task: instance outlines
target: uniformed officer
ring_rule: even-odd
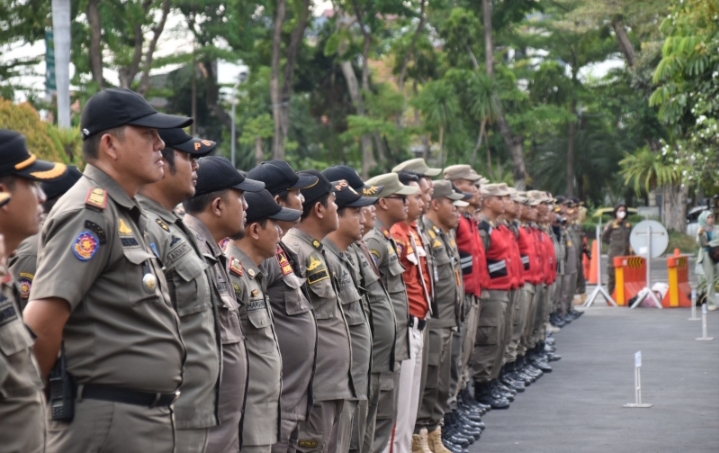
[[[322,241],[326,235],[338,228],[337,206],[335,202],[335,188],[319,171],[309,170],[299,174],[308,174],[318,178],[318,182],[310,187],[300,190],[304,198],[302,216],[299,224],[286,233],[281,241],[298,257],[300,277],[306,279],[310,301],[313,305],[318,328],[318,345],[316,370],[313,382],[313,406],[307,419],[300,423],[298,446],[297,450],[301,452],[332,452],[339,451],[340,416],[346,399],[356,398],[351,375],[352,354],[349,331],[338,295],[340,291],[336,281],[338,277],[337,269],[331,268],[328,264]]]
[[[444,169],[444,178],[450,180],[461,192],[473,194],[468,201],[469,206],[458,209],[460,215],[456,233],[457,247],[459,254],[464,286],[464,318],[453,340],[453,381],[455,373],[457,382],[453,388],[455,394],[450,396],[450,408],[454,411],[446,416],[443,434],[447,435],[456,429],[467,433],[469,429],[484,428],[480,417],[489,407],[480,404],[472,397],[468,385],[471,381],[471,361],[479,319],[479,303],[482,289],[488,286],[489,279],[484,248],[478,233],[477,224],[473,217],[481,207],[481,196],[479,192],[482,177],[467,165],[454,165]]]
[[[461,306],[464,295],[460,260],[452,230],[456,228],[459,220],[458,207],[468,207],[467,203],[462,200],[463,196],[454,191],[451,180],[435,181],[430,208],[422,220],[431,241],[428,253],[432,256],[435,310],[428,324],[429,346],[429,356],[426,382],[423,391],[415,430],[427,429],[429,449],[436,453],[449,452],[442,442],[441,423],[448,408],[451,373],[451,359],[453,330],[460,324]]]
[[[365,437],[368,406],[368,377],[370,373],[372,339],[369,321],[369,313],[365,310],[364,297],[364,288],[360,285],[361,279],[360,263],[350,248],[356,241],[362,239],[363,207],[370,206],[377,202],[377,197],[363,197],[351,187],[345,179],[334,182],[339,221],[338,229],[328,234],[322,241],[326,251],[327,262],[331,268],[337,269],[339,296],[350,333],[352,349],[352,359],[351,372],[356,398],[346,400],[341,416],[341,430],[339,434],[338,451],[350,451],[351,439],[355,440],[355,449],[359,449],[359,440]],[[357,429],[357,433],[353,433],[353,429]]]
[[[555,197],[555,204],[552,209],[553,213],[550,217],[551,225],[555,242],[555,252],[557,260],[557,281],[554,290],[554,295],[552,301],[552,315],[550,319],[553,325],[561,328],[568,322],[563,318],[561,310],[565,295],[566,288],[565,286],[566,282],[565,275],[567,272],[567,250],[566,233],[563,224],[567,220],[562,214],[562,205],[565,199],[562,195]]]
[[[182,203],[187,215],[182,219],[195,236],[201,251],[210,266],[213,299],[219,318],[219,328],[222,350],[222,370],[220,380],[218,416],[220,424],[209,429],[207,452],[238,451],[242,445],[242,426],[246,399],[248,375],[248,360],[244,335],[239,314],[239,304],[229,280],[227,260],[218,243],[224,239],[241,234],[244,230],[247,205],[244,198],[244,192],[260,192],[264,187],[264,183],[246,178],[236,170],[227,158],[216,156],[209,156],[199,159],[195,195]]]
[[[482,185],[483,206],[479,213],[479,233],[484,246],[489,276],[489,286],[481,292],[479,323],[474,351],[474,366],[475,398],[482,403],[489,405],[494,409],[504,409],[509,407],[508,395],[499,391],[496,386],[496,378],[499,374],[504,353],[505,321],[506,312],[509,301],[509,292],[512,288],[511,267],[510,239],[507,235],[512,233],[498,220],[504,213],[504,198],[510,194],[504,185],[497,184]]]
[[[180,329],[187,351],[180,396],[174,407],[177,453],[203,453],[207,445],[209,429],[219,423],[217,413],[221,363],[221,346],[219,334],[219,322],[215,308],[219,303],[213,296],[212,284],[214,277],[193,233],[173,210],[178,205],[194,195],[198,164],[195,160],[210,153],[216,146],[215,142],[193,138],[181,129],[167,129],[159,132],[166,146],[162,151],[165,173],[161,181],[141,187],[137,198],[148,217],[147,234],[151,247],[162,263],[170,297],[180,320]]]
[[[38,232],[40,228],[41,205],[45,198],[37,183],[55,180],[65,172],[65,165],[38,160],[28,152],[23,135],[13,131],[0,130],[0,237],[0,274],[2,278],[0,294],[0,427],[0,450],[16,452],[44,452],[46,425],[42,378],[32,350],[33,341],[23,322],[21,307],[23,288],[17,286],[18,282],[11,277],[5,266],[8,255],[13,253],[20,243]]]
[[[256,193],[246,193],[245,197],[248,205],[245,231],[231,238],[225,249],[229,264],[230,279],[238,301],[241,301],[240,314],[247,341],[247,348],[249,359],[249,380],[245,416],[243,424],[243,443],[241,452],[252,453],[269,453],[278,439],[282,362],[271,309],[265,289],[264,275],[260,266],[263,261],[275,256],[280,239],[280,229],[277,222],[293,223],[300,218],[301,211],[281,207],[267,190]]]
[[[391,299],[383,282],[380,277],[380,272],[367,246],[361,239],[352,246],[353,257],[360,263],[360,286],[365,290],[366,312],[369,313],[372,337],[372,355],[371,372],[369,377],[367,413],[364,439],[352,439],[350,450],[366,453],[382,451],[389,443],[392,428],[383,431],[383,420],[392,422],[394,415],[393,399],[395,359],[396,321]],[[351,167],[340,165],[323,170],[323,174],[334,180],[345,179],[357,192],[367,196],[373,196],[383,192],[384,186],[366,185]],[[376,214],[374,204],[363,208],[363,232],[371,231],[374,227]],[[378,419],[381,428],[377,432]],[[357,435],[361,429],[358,425]]]
[[[631,223],[626,220],[627,209],[624,203],[615,206],[614,213],[614,220],[608,223],[602,233],[602,241],[608,244],[609,248],[607,256],[608,290],[611,295],[615,288],[615,274],[613,260],[615,256],[625,256],[631,254],[629,238],[631,233],[632,227]]]
[[[20,308],[23,309],[27,303],[35,274],[37,269],[37,259],[40,237],[39,232],[22,241],[8,261],[10,271],[19,289],[20,301]],[[51,181],[42,181],[39,188],[44,192],[46,200],[42,205],[43,217],[47,215],[58,200],[66,192],[81,178],[82,174],[75,166],[67,166],[67,170],[63,176]]]
[[[58,362],[53,377],[67,383],[70,391],[50,396],[50,417],[47,451],[84,452],[102,449],[109,452],[142,451],[172,452],[175,448],[172,409],[182,378],[185,350],[180,334],[179,319],[173,308],[164,274],[146,236],[146,217],[134,196],[141,186],[159,181],[165,173],[161,150],[165,147],[156,130],[188,126],[192,119],[159,114],[138,94],[126,89],[106,89],[91,97],[82,112],[83,155],[87,163],[83,177],[58,201],[45,222],[42,230],[38,269],[25,313],[28,326],[36,333],[35,352],[44,375]]]
[[[300,278],[299,262],[297,255],[280,241],[276,251],[276,255],[265,260],[260,267],[264,277],[265,289],[272,309],[276,335],[279,344],[282,360],[282,387],[280,400],[281,414],[279,441],[272,446],[273,453],[295,452],[299,435],[298,422],[305,420],[312,406],[312,381],[314,376],[317,347],[317,326],[312,307],[308,299],[307,290],[304,279]],[[286,162],[277,160],[263,162],[247,173],[247,177],[264,182],[268,191],[281,206],[301,211],[303,199],[299,189],[315,185],[318,181],[317,176],[296,173]],[[282,234],[294,227],[298,221],[290,222],[277,221]]]
[[[391,437],[399,410],[409,410],[410,389],[406,388],[407,394],[401,399],[399,386],[401,363],[409,358],[409,315],[406,288],[402,277],[404,270],[397,253],[397,246],[390,232],[390,228],[396,223],[406,220],[407,214],[406,197],[417,192],[417,187],[411,187],[401,184],[397,173],[389,173],[373,177],[365,183],[369,185],[383,186],[383,190],[376,196],[380,199],[376,206],[376,221],[373,229],[365,233],[364,240],[380,272],[384,284],[392,301],[396,323],[396,332],[393,385],[387,383],[383,385],[387,392],[381,395],[380,408],[377,418],[374,451],[389,451]],[[387,409],[392,400],[392,417]]]
[[[282,392],[280,398],[280,433],[278,441],[272,447],[273,453],[283,453],[296,450],[299,432],[297,423],[306,419],[312,406],[312,380],[314,375],[317,352],[317,324],[312,307],[309,301],[305,280],[299,277],[299,262],[296,254],[280,241],[275,256],[267,259],[262,263],[261,269],[264,276],[265,290],[269,298],[275,325],[275,332],[282,357]],[[248,172],[246,176],[265,183],[265,188],[280,206],[301,211],[303,198],[300,189],[315,185],[319,179],[315,176],[295,173],[287,162],[280,160],[265,161]],[[298,223],[287,222],[277,221],[283,235]]]

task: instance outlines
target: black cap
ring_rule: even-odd
[[[25,138],[22,134],[14,131],[4,129],[0,129],[0,176],[13,175],[38,182],[55,180],[65,174],[67,167],[63,164],[39,160],[32,154],[28,151]]]
[[[324,195],[335,192],[335,188],[327,178],[323,174],[316,170],[307,170],[297,173],[301,176],[306,175],[314,176],[318,179],[316,183],[308,187],[301,189],[301,193],[304,198],[303,206],[307,206],[315,202]]]
[[[351,207],[363,207],[373,205],[378,201],[378,197],[366,197],[362,196],[344,180],[331,182],[335,189],[335,193],[336,197],[335,202],[338,208]]]
[[[333,181],[345,180],[349,185],[351,187],[364,196],[376,196],[383,190],[384,186],[369,186],[364,183],[358,174],[353,168],[346,165],[336,165],[323,170],[322,173],[328,180]]]
[[[555,197],[555,200],[558,205],[563,205],[566,200],[566,197],[565,197],[561,195]]]
[[[296,222],[301,216],[302,212],[298,210],[283,207],[275,201],[272,194],[264,189],[258,192],[248,193],[245,194],[245,199],[248,205],[246,212],[246,218],[248,226],[252,222],[257,222],[265,219],[269,219],[287,222]]]
[[[263,162],[246,173],[248,177],[265,183],[265,187],[273,196],[288,190],[294,190],[307,188],[317,183],[318,178],[312,175],[295,173],[288,163],[282,160],[272,160]]]
[[[461,190],[456,186],[454,182],[452,182],[452,188],[454,192],[460,195],[462,195],[462,200],[465,201],[472,199],[475,195],[469,192],[465,192]]]
[[[204,157],[216,148],[216,142],[203,139],[196,138],[188,134],[181,128],[174,128],[172,129],[164,129],[159,131],[160,136],[164,142],[166,148],[171,148],[191,155],[196,158]]]
[[[65,174],[57,179],[49,182],[42,182],[40,185],[46,196],[47,200],[51,200],[64,194],[82,177],[82,173],[74,166],[67,166],[67,170]]]
[[[232,164],[227,158],[216,156],[208,156],[198,160],[197,180],[196,184],[195,197],[213,192],[232,188],[247,192],[258,192],[264,189],[264,183],[250,179],[246,179]]]
[[[92,96],[85,105],[81,115],[81,129],[84,140],[97,133],[125,125],[132,125],[157,129],[166,129],[186,127],[192,124],[192,118],[163,114],[159,113],[139,94],[131,90],[122,88],[109,88],[101,91]]]

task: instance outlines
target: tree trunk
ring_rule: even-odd
[[[420,16],[418,25],[415,31],[407,51],[403,57],[402,63],[400,66],[400,73],[398,79],[398,88],[401,94],[403,91],[409,61],[413,58],[414,48],[424,25],[426,0],[421,0],[420,7]]]
[[[486,118],[481,121],[479,134],[477,140],[477,142],[473,150],[471,160],[471,166],[473,167],[475,166],[478,152],[481,147],[482,140],[485,132]]]
[[[576,100],[572,100],[571,107],[573,118],[569,123],[568,128],[568,139],[566,165],[566,196],[570,197],[574,196],[575,162],[575,142],[577,121],[576,120]]]
[[[263,148],[262,137],[258,136],[256,136],[254,141],[255,149],[255,161],[256,165],[259,165],[264,159],[264,152]]]
[[[685,232],[686,226],[686,209],[687,187],[678,182],[661,187],[663,197],[662,222],[668,230],[680,232]]]
[[[443,146],[444,130],[444,126],[440,126],[439,131],[439,167],[443,169]]]
[[[273,158],[277,159],[279,155],[284,155],[284,136],[282,130],[282,118],[279,75],[280,71],[281,46],[282,28],[284,23],[286,12],[286,0],[277,0],[277,8],[273,31],[271,59],[270,91],[274,124],[274,131],[272,143],[272,148]]]
[[[621,16],[617,16],[612,19],[612,26],[614,30],[618,45],[626,60],[627,64],[630,68],[633,68],[636,62],[635,51],[629,38]]]
[[[170,0],[163,0],[161,18],[158,24],[153,29],[153,35],[145,57],[140,83],[137,91],[144,96],[147,92],[150,84],[149,73],[152,68],[152,64],[157,44],[162,33],[163,32],[170,9]]]
[[[71,4],[70,0],[52,0],[52,22],[54,33],[54,48],[56,63],[57,113],[57,124],[59,128],[68,129],[71,127],[70,92],[70,80],[69,73],[71,45]]]
[[[290,35],[290,42],[286,49],[283,85],[280,94],[280,128],[282,135],[280,142],[281,146],[273,150],[273,159],[285,159],[285,146],[287,141],[289,130],[289,114],[294,70],[300,48],[308,23],[310,14],[311,0],[302,0],[302,7],[297,26]]]
[[[99,0],[90,0],[87,6],[86,13],[90,27],[90,39],[89,56],[92,76],[94,81],[98,84],[99,89],[104,89],[104,84],[102,55],[101,34],[102,30],[99,9]]]
[[[358,116],[365,116],[364,102],[353,66],[349,61],[343,61],[339,63],[345,79],[352,102]],[[365,134],[361,137],[362,165],[362,175],[363,179],[367,179],[370,171],[376,164],[373,153],[372,142],[372,138],[369,134]]]
[[[513,175],[515,188],[520,191],[525,190],[526,184],[526,170],[523,151],[523,137],[513,135],[511,129],[502,112],[497,115],[496,122],[504,141],[513,163]],[[489,76],[494,77],[494,66],[492,32],[491,0],[482,0],[485,45],[486,71]]]
[[[492,166],[492,162],[490,145],[488,139],[488,134],[485,133],[484,137],[485,141],[487,160],[487,165],[488,165],[487,169],[490,175],[491,174],[493,173]]]

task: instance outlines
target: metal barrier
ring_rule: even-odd
[[[688,308],[692,306],[691,295],[692,289],[689,282],[689,271],[688,256],[679,256],[679,251],[675,249],[675,255],[667,258],[669,289],[662,301],[662,307],[669,308],[683,307]]]

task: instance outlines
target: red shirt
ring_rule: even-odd
[[[430,277],[426,256],[426,252],[423,248],[419,234],[416,229],[416,224],[408,225],[404,222],[400,222],[393,225],[390,231],[397,245],[397,250],[400,261],[404,268],[403,278],[406,288],[410,315],[421,319],[425,319],[429,310],[429,295],[426,291],[430,290],[431,286]],[[413,247],[410,235],[414,240],[417,250]],[[424,284],[420,279],[420,265]]]

